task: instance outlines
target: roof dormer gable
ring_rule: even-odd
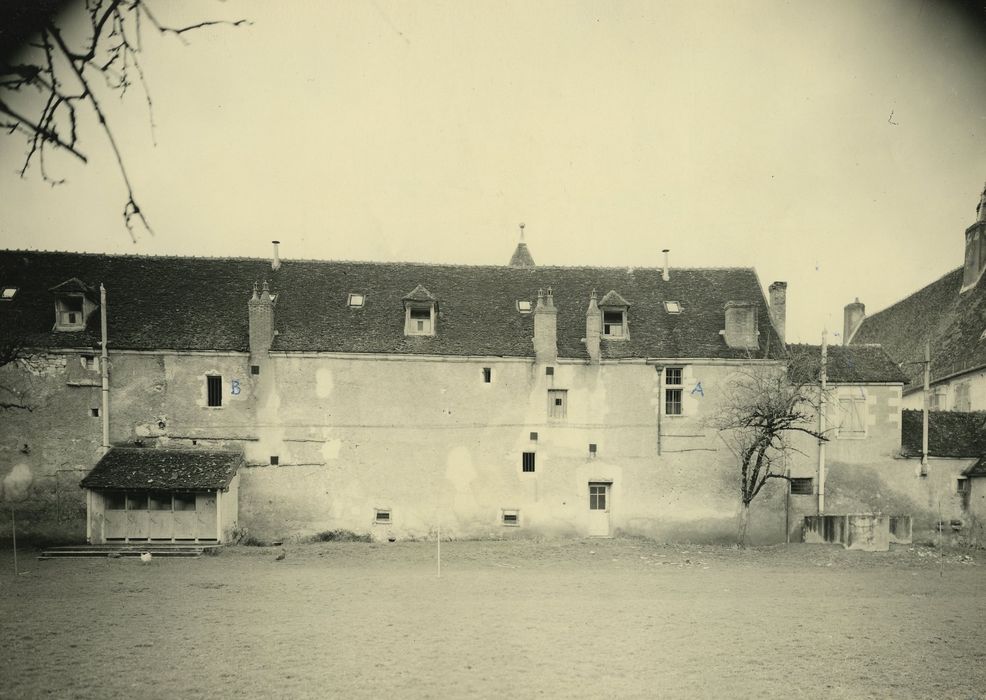
[[[598,303],[602,318],[602,339],[623,340],[628,339],[628,323],[627,314],[630,304],[616,290],[609,290]]]
[[[413,291],[403,297],[403,301],[405,309],[405,336],[435,336],[437,317],[437,300],[423,285],[418,284]]]
[[[90,287],[77,278],[71,278],[49,290],[55,297],[55,316],[54,331],[80,331],[85,329],[89,316],[98,306],[98,294]]]

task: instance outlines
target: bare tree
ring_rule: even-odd
[[[804,443],[804,436],[818,440],[828,440],[818,427],[818,413],[824,398],[819,381],[820,355],[808,349],[791,349],[786,365],[760,364],[738,371],[728,380],[721,404],[710,420],[738,459],[742,505],[739,540],[746,544],[750,505],[770,479],[790,480],[787,471],[787,463],[792,454],[805,454],[797,443]]]
[[[0,412],[7,409],[33,411],[39,398],[39,394],[31,378],[41,374],[39,359],[29,351],[21,338],[8,335],[0,341]]]
[[[125,188],[124,223],[131,237],[135,241],[134,226],[138,222],[151,234],[153,230],[138,201],[128,170],[102,103],[102,97],[114,94],[122,97],[138,82],[145,98],[153,131],[153,104],[141,64],[142,28],[148,26],[162,35],[172,36],[186,44],[186,33],[212,26],[250,24],[245,20],[210,20],[174,27],[161,23],[152,11],[150,0],[77,0],[89,22],[83,38],[73,40],[51,15],[41,22],[37,36],[29,40],[17,58],[0,57],[0,125],[9,135],[18,134],[26,138],[27,148],[20,172],[22,178],[35,162],[44,181],[56,186],[64,181],[50,175],[45,159],[50,149],[67,153],[84,163],[88,162],[80,126],[81,111],[86,110],[94,117],[114,157]]]

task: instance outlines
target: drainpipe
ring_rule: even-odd
[[[102,446],[105,452],[110,448],[109,435],[109,395],[107,333],[107,298],[105,286],[101,282],[100,287],[101,346],[101,360],[100,364],[101,372],[102,422]]]
[[[655,365],[655,369],[657,373],[658,394],[657,401],[657,455],[661,457],[661,422],[663,399],[663,367],[659,365]]]
[[[928,454],[929,411],[930,395],[930,341],[925,343],[924,374],[923,373],[924,382],[923,420],[922,427],[922,451],[920,475],[927,476]]]
[[[824,436],[826,428],[826,405],[825,398],[827,382],[827,330],[823,330],[822,334],[820,371],[819,430],[820,436]],[[819,436],[818,445],[818,515],[823,515],[825,506],[824,502],[825,488],[825,440]]]

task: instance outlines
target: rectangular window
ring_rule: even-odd
[[[530,435],[530,440],[533,441],[537,441],[538,439],[538,433],[536,432],[531,432]]]
[[[589,452],[591,456],[595,456],[597,452],[597,444],[593,443],[589,443]]]
[[[123,493],[117,492],[103,493],[105,511],[106,510],[117,511],[122,511],[126,509],[126,495]]]
[[[57,327],[64,328],[80,327],[84,324],[83,311],[83,299],[80,295],[79,296],[63,297],[57,300]]]
[[[487,367],[488,368],[483,368],[483,379],[484,383],[491,383],[492,369]]]
[[[392,522],[391,517],[391,511],[388,509],[375,509],[375,518],[374,522],[381,524],[389,524]]]
[[[279,456],[275,455],[270,455],[269,460],[270,465],[276,466],[279,465]]]
[[[222,380],[221,376],[216,375],[206,376],[207,382],[207,397],[208,401],[207,405],[211,407],[220,407],[222,404]]]
[[[259,375],[260,373],[260,366],[256,365],[251,365],[251,374],[254,375]]]
[[[355,293],[350,293],[348,297],[348,306],[351,308],[363,308],[365,301],[365,297],[363,294]]]
[[[969,491],[969,482],[967,477],[958,477],[956,484],[956,493],[960,494],[964,494]]]
[[[522,472],[535,472],[535,452],[524,452],[522,460]]]
[[[843,438],[853,438],[866,437],[866,403],[864,398],[857,396],[839,397],[840,417],[841,421],[838,430],[838,437]]]
[[[790,481],[790,493],[796,495],[813,495],[813,478],[792,478]]]
[[[132,492],[127,494],[126,500],[127,502],[127,510],[147,510],[148,504],[147,493]]]
[[[672,416],[682,415],[682,395],[683,391],[681,387],[682,383],[682,368],[676,368],[673,367],[665,369],[665,415]]]
[[[553,376],[554,374],[554,367],[549,366],[545,368],[545,372],[546,376]]]
[[[548,417],[552,419],[564,419],[567,415],[567,390],[548,390]]]
[[[17,288],[13,287],[3,287],[0,293],[0,300],[7,301],[13,300],[17,292]]]
[[[92,408],[91,407],[90,412],[91,417],[99,417],[100,413],[100,409],[98,408]]]
[[[624,311],[605,311],[603,315],[603,335],[612,338],[620,338],[624,337]]]
[[[98,366],[95,357],[92,355],[82,355],[81,358],[82,362],[82,366],[87,370],[97,370]]]
[[[590,484],[589,487],[590,510],[601,510],[605,511],[607,508],[606,501],[608,486],[605,484]]]
[[[510,510],[504,509],[502,512],[502,524],[506,526],[519,526],[519,510],[511,509]]]
[[[174,510],[187,512],[196,510],[196,498],[194,493],[176,493],[174,496]]]
[[[432,331],[432,317],[430,308],[412,308],[409,309],[410,334],[419,335],[430,335]]]
[[[667,313],[672,314],[677,314],[681,313],[681,306],[679,302],[675,301],[665,301],[664,304]]]
[[[172,511],[172,497],[170,493],[166,492],[151,492],[149,495],[149,510],[158,511]]]

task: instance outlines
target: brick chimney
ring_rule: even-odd
[[[769,313],[771,321],[782,343],[786,343],[786,295],[787,283],[783,281],[775,281],[769,287]]]
[[[976,208],[977,218],[976,222],[965,231],[965,260],[961,292],[965,292],[976,285],[986,269],[986,187],[985,185],[979,203]]]
[[[267,281],[265,280],[259,293],[255,283],[252,298],[248,301],[249,323],[249,345],[252,364],[258,364],[267,357],[273,340],[273,314],[275,299],[270,293]]]
[[[534,346],[537,363],[554,363],[557,358],[557,310],[553,302],[552,290],[549,286],[546,293],[543,289],[538,289],[538,297],[536,307],[534,311]]]
[[[844,308],[844,317],[843,344],[848,345],[853,336],[865,317],[865,305],[859,301],[858,296],[853,303],[847,304]]]
[[[758,314],[756,305],[752,302],[740,301],[730,301],[725,304],[725,329],[720,332],[729,347],[733,349],[755,349],[759,348],[758,335]]]
[[[584,340],[591,364],[598,364],[600,359],[600,342],[601,334],[602,314],[597,304],[597,296],[596,291],[594,288],[591,293],[588,308],[586,314],[586,335]]]

